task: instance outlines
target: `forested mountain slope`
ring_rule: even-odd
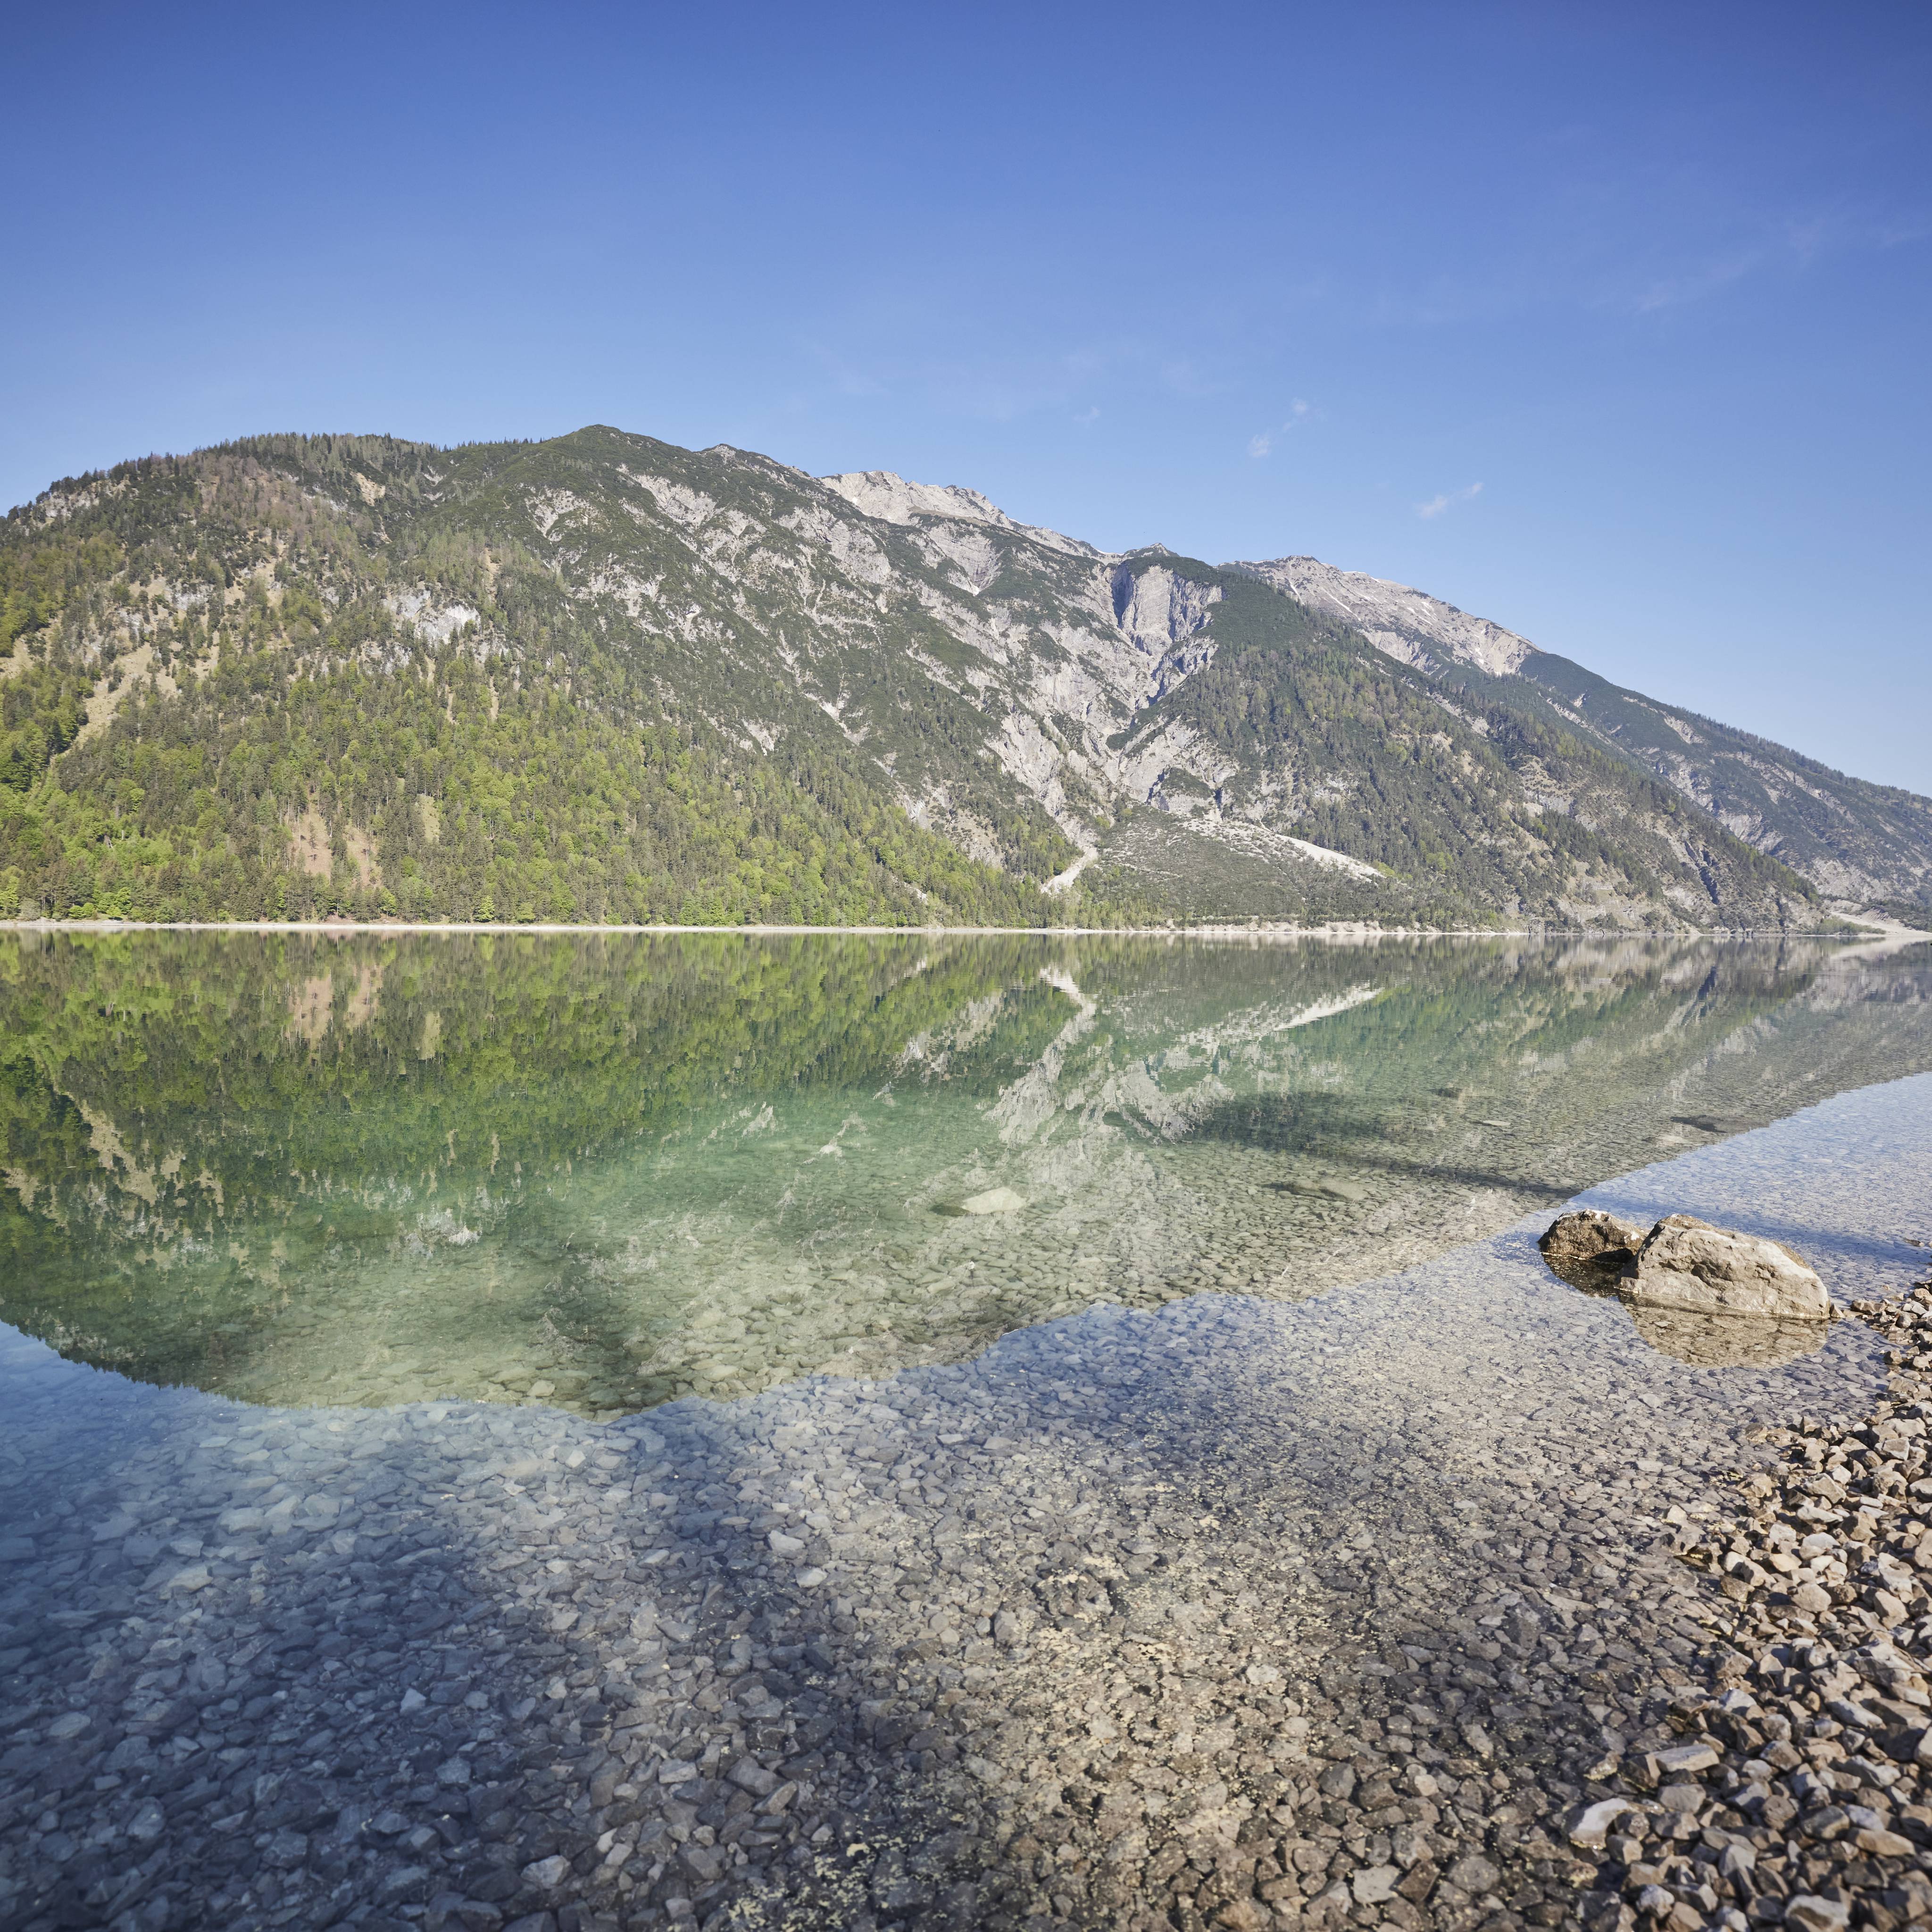
[[[1381,650],[1478,703],[1575,733],[1663,780],[1751,844],[1799,872],[1828,899],[1850,909],[1875,905],[1918,916],[1932,908],[1932,799],[1846,776],[1785,747],[1624,688],[1496,625],[1412,589],[1297,557],[1235,566],[1326,614],[1356,625]]]
[[[1816,923],[1816,890],[1624,754],[1558,716],[1458,689],[1372,646],[1355,626],[1247,574],[1153,550],[1120,557],[1012,520],[978,495],[872,473],[820,479],[726,446],[697,453],[598,427],[548,442],[437,449],[384,438],[268,436],[58,484],[0,530],[0,912],[136,916],[1034,922],[1170,916],[1743,926]]]

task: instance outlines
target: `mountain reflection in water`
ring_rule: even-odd
[[[868,1376],[972,1354],[1009,1329],[1107,1300],[1142,1307],[1205,1289],[1292,1298],[1406,1267],[1630,1168],[1862,1084],[1932,1067],[1932,954],[1928,948],[1604,939],[1229,943],[1132,938],[0,934],[5,1189],[0,1190],[0,1316],[76,1360],[262,1402],[378,1404],[437,1396],[544,1401],[602,1414],[695,1393],[731,1396],[811,1372]]]

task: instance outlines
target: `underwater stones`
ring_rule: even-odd
[[[960,1212],[968,1216],[1012,1214],[1027,1207],[1026,1198],[1010,1187],[1000,1186],[968,1197],[959,1204]]]
[[[1368,1190],[1359,1182],[1332,1176],[1319,1176],[1313,1178],[1297,1176],[1268,1184],[1274,1191],[1320,1202],[1336,1202],[1358,1205],[1369,1198]]]
[[[1884,1594],[1927,1616],[1916,1555],[1928,1445],[1902,1360],[1891,1412],[1790,1442],[1774,1516],[1706,1476],[1764,1398],[1626,1348],[1578,1359],[1604,1311],[1546,1292],[1521,1231],[1414,1277],[1292,1306],[1218,1297],[1151,1314],[1107,1310],[1013,1336],[970,1365],[794,1385],[728,1406],[692,1401],[607,1429],[554,1410],[445,1404],[382,1414],[236,1414],[180,1396],[191,1424],[116,1448],[114,1505],[158,1535],[96,1543],[108,1507],[76,1408],[48,1400],[32,1441],[74,1432],[71,1476],[36,1446],[6,1521],[34,1535],[30,1674],[0,1688],[38,1708],[20,1738],[26,1808],[11,1814],[0,1724],[0,1836],[49,1926],[82,1857],[112,1891],[158,1856],[173,1926],[274,1923],[588,1932],[729,1923],[752,1932],[861,1924],[880,1895],[937,1927],[1368,1925],[1426,1932],[1568,1924],[1611,1932],[1654,1882],[1669,1930],[1843,1887],[1858,1919],[1890,1889],[1914,1886],[1929,1766],[1910,1758],[1932,1628],[1871,1641]],[[229,1509],[276,1508],[273,1477],[365,1543],[261,1536],[245,1556],[224,1554],[212,1527]],[[1869,1379],[1844,1376],[1848,1345],[1787,1371],[1790,1405],[1831,1415]],[[1905,1359],[1932,1349],[1918,1306],[1870,1316]],[[1698,1704],[1710,1672],[1763,1658],[1750,1697]],[[211,1571],[199,1592],[159,1594],[190,1557]],[[997,1221],[940,1224],[946,1239],[1028,1226]],[[1741,1540],[1756,1568],[1748,1586],[1723,1569]],[[56,1740],[48,1727],[85,1707],[97,1724]],[[1815,1618],[1786,1599],[1817,1576]]]
[[[1777,1368],[1822,1348],[1830,1331],[1825,1322],[1811,1320],[1789,1321],[1685,1310],[1679,1308],[1636,1305],[1630,1311],[1636,1333],[1652,1347],[1692,1366]]]
[[[1829,1320],[1830,1298],[1818,1275],[1792,1251],[1774,1241],[1713,1226],[1691,1216],[1678,1214],[1658,1221],[1618,1277],[1618,1290],[1634,1304],[1703,1313],[1816,1322]]]

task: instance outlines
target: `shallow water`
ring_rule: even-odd
[[[1670,1704],[1735,1607],[1672,1555],[1673,1525],[1724,1507],[1712,1482],[1754,1421],[1864,1410],[1884,1377],[1880,1339],[1855,1320],[1778,1367],[1696,1367],[1647,1347],[1623,1308],[1557,1282],[1533,1246],[1540,1214],[1412,1270],[1294,1301],[1210,1293],[1144,1312],[1099,1306],[1005,1337],[966,1364],[916,1367],[882,1382],[820,1378],[728,1403],[691,1400],[617,1422],[469,1402],[354,1410],[256,1408],[92,1371],[0,1330],[0,1905],[18,1924],[330,1925],[423,1904],[442,1922],[491,1924],[542,1912],[628,1931],[713,1922],[794,1932],[895,1922],[1019,1932],[1046,1922],[1160,1928],[1291,1868],[1304,1899],[1404,1864],[1427,1903],[1399,1928],[1570,1923],[1588,1870],[1564,1850],[1564,1817],[1601,1756],[1672,1744]],[[1677,1206],[1799,1244],[1850,1300],[1895,1292],[1924,1264],[1932,1077],[1874,1087],[1627,1175],[1591,1200],[1633,1218]],[[782,1818],[732,1810],[747,1769],[795,1794]],[[1346,1759],[1360,1789],[1315,1783]]]
[[[1262,944],[1105,939],[138,935],[0,937],[5,1190],[0,1192],[0,1316],[76,1360],[274,1406],[386,1405],[433,1396],[539,1402],[608,1415],[692,1393],[738,1396],[818,1370],[861,1376],[973,1355],[1000,1334],[1104,1301],[1147,1308],[1205,1289],[1293,1298],[1406,1268],[1618,1174],[1859,1084],[1932,1067],[1932,950],[1606,940]]]

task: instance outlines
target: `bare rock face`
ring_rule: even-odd
[[[1002,1186],[979,1193],[960,1203],[962,1213],[969,1216],[1006,1214],[1018,1211],[1028,1205],[1024,1198],[1011,1188]]]
[[[1645,1238],[1640,1228],[1622,1222],[1600,1210],[1573,1210],[1560,1216],[1539,1240],[1538,1246],[1552,1270],[1574,1285],[1599,1290],[1616,1286],[1618,1272],[1631,1262]]]
[[[1531,642],[1488,620],[1475,618],[1431,596],[1398,584],[1340,569],[1310,557],[1293,556],[1264,562],[1234,563],[1228,567],[1259,578],[1301,602],[1355,626],[1384,654],[1436,675],[1451,662],[1470,664],[1496,676],[1516,672],[1526,660],[1541,654]]]
[[[1635,1306],[1703,1313],[1823,1322],[1832,1316],[1829,1297],[1818,1275],[1792,1251],[1772,1240],[1715,1228],[1691,1216],[1670,1215],[1657,1223],[1617,1276],[1617,1290]]]

